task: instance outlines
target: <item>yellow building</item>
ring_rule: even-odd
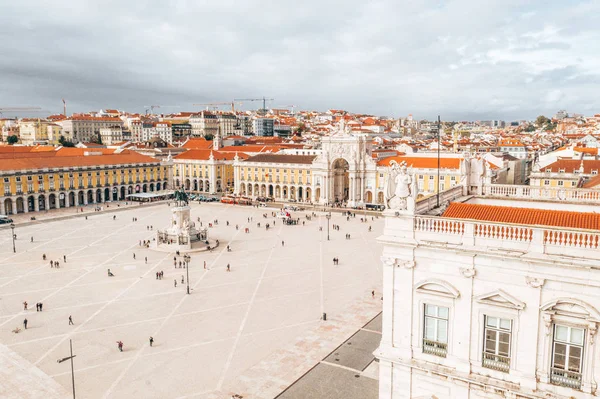
[[[534,166],[533,170],[530,176],[530,185],[536,187],[556,188],[559,189],[575,188],[580,186],[586,181],[598,175],[600,168],[600,160],[594,160],[560,159],[553,163],[543,167],[538,165]]]
[[[246,154],[239,154],[208,149],[191,149],[173,158],[173,179],[175,187],[183,187],[188,191],[203,193],[229,193],[233,191],[234,183],[234,169],[233,165],[235,158],[244,159],[248,157]]]
[[[24,118],[19,121],[19,125],[20,139],[22,144],[27,145],[32,145],[38,143],[43,143],[47,142],[48,138],[48,126],[53,123],[46,120],[37,118]]]
[[[451,188],[460,183],[467,175],[463,172],[465,168],[462,164],[464,160],[458,157],[448,157],[440,158],[439,181],[438,178],[438,162],[437,157],[394,156],[382,159],[378,162],[377,185],[378,190],[383,190],[385,183],[386,172],[392,160],[400,164],[404,162],[409,170],[414,174],[416,178],[420,196],[426,197],[436,193],[438,185],[440,192]],[[383,203],[383,191],[379,191],[377,203]]]
[[[5,214],[23,213],[123,200],[130,194],[163,190],[167,188],[170,171],[168,166],[153,158],[128,150],[66,148],[42,147],[24,147],[2,146],[0,150],[0,200]]]
[[[313,188],[311,173],[312,164],[317,155],[294,155],[265,153],[253,156],[240,163],[236,171],[236,193],[256,197],[268,197],[278,200],[291,200],[310,201]]]

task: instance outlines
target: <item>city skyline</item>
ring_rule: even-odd
[[[445,120],[532,119],[541,114],[550,116],[560,109],[594,115],[600,107],[595,94],[600,80],[597,71],[600,32],[594,24],[600,5],[590,2],[560,3],[508,1],[482,4],[464,1],[405,3],[391,2],[346,3],[343,8],[328,3],[274,4],[255,2],[241,5],[229,2],[199,4],[182,1],[163,4],[128,3],[126,10],[119,3],[103,2],[101,7],[91,3],[54,2],[52,6],[11,3],[0,17],[0,32],[11,39],[0,43],[4,56],[0,62],[0,107],[39,106],[51,113],[62,112],[62,98],[67,99],[68,113],[110,108],[142,113],[149,104],[176,105],[180,107],[164,107],[160,112],[194,111],[191,104],[263,96],[275,98],[268,106],[298,105],[297,109],[310,110],[344,109],[350,112],[399,117],[412,114],[419,119],[434,119],[438,113]]]

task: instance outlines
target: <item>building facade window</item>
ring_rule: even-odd
[[[424,307],[424,314],[423,347],[423,352],[426,353],[442,357],[446,357],[447,353],[448,333],[448,326],[449,310],[447,307],[425,304]]]
[[[504,372],[508,372],[510,368],[510,353],[512,325],[512,320],[489,316],[485,316],[484,346],[483,357],[483,366],[492,369]]]
[[[584,342],[585,330],[583,329],[560,325],[554,325],[551,372],[550,379],[553,384],[564,386],[576,389],[580,389],[582,380],[582,365],[584,350]]]

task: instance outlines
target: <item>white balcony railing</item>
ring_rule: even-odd
[[[552,383],[558,385],[567,387],[575,389],[580,389],[581,387],[582,377],[580,373],[573,372],[562,369],[555,368],[551,368],[551,372],[550,377]]]
[[[434,217],[418,215],[414,220],[414,227],[415,237],[418,241],[429,242],[444,242],[448,244],[469,247],[506,249],[515,251],[544,253],[549,255],[580,256],[596,259],[600,259],[600,233],[590,230],[549,227],[535,227],[503,223]]]
[[[529,199],[556,200],[570,202],[600,202],[600,190],[596,190],[576,188],[561,188],[539,187],[520,185],[511,185],[493,184],[483,186],[483,195],[490,197],[507,197],[519,199]]]

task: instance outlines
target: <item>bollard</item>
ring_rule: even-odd
[[[326,313],[324,311],[322,318],[325,322],[327,319]]]

